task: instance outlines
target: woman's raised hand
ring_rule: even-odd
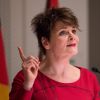
[[[22,61],[22,67],[25,79],[24,83],[24,87],[26,90],[30,90],[32,87],[37,76],[40,62],[39,63],[39,59],[36,57],[31,56],[27,57],[25,56],[21,47],[18,47],[18,52],[19,50],[20,57]]]

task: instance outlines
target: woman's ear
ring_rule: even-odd
[[[50,48],[49,42],[48,39],[47,39],[44,37],[42,37],[41,40],[43,46],[46,50]]]

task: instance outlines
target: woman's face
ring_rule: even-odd
[[[77,54],[78,50],[78,45],[79,39],[77,35],[77,28],[73,27],[74,26],[69,26],[61,22],[57,22],[53,30],[52,30],[50,39],[49,44],[49,50],[56,56],[72,56],[76,54]]]

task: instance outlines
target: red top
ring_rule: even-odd
[[[9,97],[11,98],[8,100],[100,100],[100,94],[99,85],[97,81],[96,76],[91,72],[84,68],[80,68],[80,70],[81,74],[80,79],[75,82],[71,83],[64,83],[58,82],[54,80],[49,78],[39,71],[38,75],[32,88],[30,91],[28,91],[23,88],[23,84],[24,78],[22,71],[19,72],[14,79],[12,86],[12,87]]]

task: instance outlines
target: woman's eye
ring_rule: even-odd
[[[72,33],[75,34],[76,34],[76,30],[72,30]]]
[[[58,34],[61,35],[68,35],[68,32],[64,31],[62,31]]]

